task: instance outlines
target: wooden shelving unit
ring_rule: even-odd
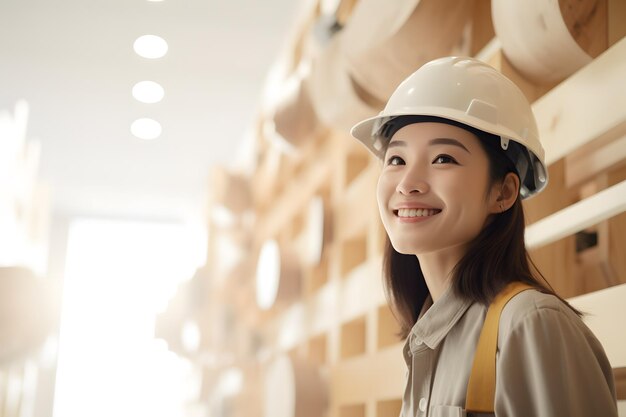
[[[304,90],[326,88],[333,100],[321,111],[319,91],[310,90],[313,107],[319,114],[318,125],[305,142],[293,139],[294,152],[284,153],[274,146],[262,129],[258,129],[258,163],[246,180],[253,222],[238,221],[231,228],[218,227],[210,221],[208,267],[212,285],[207,294],[209,305],[234,304],[238,311],[230,317],[239,334],[254,330],[255,348],[237,348],[232,344],[250,338],[212,337],[213,345],[205,347],[218,358],[246,355],[243,359],[256,363],[262,371],[279,354],[308,362],[321,377],[329,399],[324,417],[387,417],[399,415],[406,367],[401,353],[402,341],[397,338],[398,326],[384,299],[381,278],[381,257],[385,234],[379,220],[375,192],[380,163],[349,135],[345,127],[369,110],[372,116],[381,110],[382,97],[376,97],[385,86],[369,92],[368,86],[350,78],[350,66],[335,60],[352,59],[353,63],[383,58],[380,51],[367,51],[357,59],[352,51],[342,59],[343,37],[348,35],[350,22],[325,45],[311,33],[312,23],[320,19],[318,1],[305,6],[292,42],[282,56],[295,70],[300,62],[310,61],[314,79],[304,79]],[[551,183],[543,194],[524,203],[529,226],[626,180],[626,90],[626,39],[626,12],[617,0],[603,1],[607,16],[578,23],[596,37],[607,37],[604,46],[594,42],[587,44],[594,54],[589,64],[558,82],[531,81],[508,60],[492,26],[490,0],[474,0],[454,17],[466,30],[444,33],[446,18],[435,1],[423,1],[405,16],[394,39],[401,40],[403,34],[422,33],[415,28],[402,26],[423,22],[440,22],[428,32],[431,38],[454,36],[436,43],[442,49],[421,51],[420,42],[396,43],[406,49],[402,56],[416,55],[423,63],[434,57],[459,52],[480,56],[511,78],[531,100],[546,149]],[[626,216],[622,211],[583,229],[596,234],[598,242],[576,251],[576,231],[554,240],[545,229],[542,244],[532,248],[532,257],[552,285],[562,296],[571,297],[603,289],[611,291],[626,282]],[[325,208],[323,250],[318,263],[300,262],[302,288],[299,296],[278,308],[262,311],[254,306],[255,260],[262,242],[272,238],[292,249],[293,257],[302,257],[306,242],[312,240],[307,227],[307,205],[316,197],[322,196]],[[243,258],[253,265],[226,279],[216,275],[222,260],[216,255],[215,246],[221,235],[236,232],[247,237],[242,244]],[[355,20],[369,18],[373,27],[390,17],[365,14],[366,0],[341,3],[342,16],[351,11]],[[320,75],[320,59],[326,60],[334,56],[333,69],[346,72],[334,80],[330,71]],[[224,193],[212,196],[210,210],[224,203]],[[254,415],[237,408],[241,402],[232,402],[233,413],[239,416]],[[259,126],[272,115],[272,109],[261,109]],[[222,317],[215,310],[211,318],[225,331]],[[297,115],[301,100],[280,106],[296,106],[288,113]],[[211,378],[207,380],[204,397],[212,397]],[[216,374],[226,364],[213,364]],[[353,100],[363,100],[350,112]],[[575,230],[577,219],[567,219]],[[402,79],[408,74],[397,73],[392,76]],[[329,56],[324,48],[335,48]],[[615,369],[626,367],[618,361]]]

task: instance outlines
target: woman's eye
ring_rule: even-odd
[[[451,163],[458,164],[456,160],[452,157],[448,155],[442,154],[444,155],[438,155],[433,161],[434,164],[446,164]]]
[[[404,160],[398,156],[392,156],[387,159],[387,165],[404,165]]]

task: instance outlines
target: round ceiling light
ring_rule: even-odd
[[[154,59],[163,57],[167,53],[168,49],[168,45],[166,41],[162,38],[158,36],[154,35],[144,35],[136,39],[133,45],[135,52],[142,57],[150,59]]]
[[[135,84],[132,89],[132,94],[135,99],[143,103],[156,103],[162,100],[164,96],[164,91],[163,87],[159,84],[153,81],[142,81]]]
[[[141,118],[134,121],[131,125],[130,129],[132,134],[140,139],[144,139],[148,140],[155,139],[161,135],[162,129],[160,123],[152,119],[146,118]]]

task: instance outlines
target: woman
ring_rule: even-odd
[[[408,375],[402,410],[402,416],[463,416],[468,411],[507,416],[617,416],[612,369],[600,344],[580,318],[580,314],[554,293],[536,270],[532,270],[524,243],[524,218],[521,200],[542,191],[547,182],[543,151],[530,105],[518,88],[498,71],[473,58],[447,57],[426,64],[399,85],[380,115],[356,124],[351,133],[384,162],[376,190],[381,218],[389,238],[384,259],[385,285],[388,298],[401,324]],[[484,410],[474,406],[474,394],[468,395],[468,380],[481,370],[481,361],[472,367],[475,357],[485,358],[484,348],[476,349],[490,303],[509,295],[500,314],[493,306],[494,332],[495,391]]]

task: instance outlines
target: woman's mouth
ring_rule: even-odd
[[[396,216],[402,218],[428,217],[432,216],[441,212],[441,209],[414,208],[404,208],[393,211]]]

